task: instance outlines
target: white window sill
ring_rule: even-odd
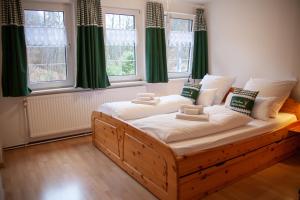
[[[177,79],[188,78],[190,75],[190,73],[168,73],[169,80],[170,79]]]
[[[31,92],[30,96],[37,96],[55,94],[66,93],[81,92],[90,91],[94,91],[91,89],[86,89],[80,88],[68,87],[66,88],[56,88],[52,89],[36,90]],[[110,87],[104,89],[124,88],[125,87],[133,87],[142,86],[146,84],[146,82],[144,81],[134,81],[130,82],[113,82]],[[101,90],[103,89],[98,89]]]
[[[35,90],[28,96],[38,96],[56,94],[65,93],[84,92],[89,91],[93,91],[92,89],[88,89],[69,87],[65,87],[67,88],[56,88],[39,90]],[[153,84],[151,83],[146,83],[146,81],[127,81],[125,82],[111,82],[111,86],[104,89],[110,89],[119,88],[132,87],[143,86],[147,84]],[[188,78],[186,77],[170,77],[169,79],[169,83],[176,80],[180,81],[181,80],[185,80]],[[98,89],[101,90],[105,90],[103,89]]]

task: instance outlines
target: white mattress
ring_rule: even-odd
[[[275,119],[271,119],[268,121],[257,120],[253,120],[246,125],[241,127],[218,133],[205,136],[199,138],[181,141],[172,143],[167,143],[172,149],[175,153],[175,154],[179,156],[197,152],[203,150],[208,149],[219,146],[232,143],[240,140],[248,138],[268,132],[277,130],[293,122],[297,121],[296,115],[285,113],[280,113]]]

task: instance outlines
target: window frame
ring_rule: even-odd
[[[138,81],[139,81],[143,80],[145,69],[144,71],[143,58],[143,50],[142,43],[143,39],[141,35],[142,31],[142,23],[141,14],[140,10],[130,9],[117,8],[109,7],[103,7],[103,25],[105,44],[106,42],[106,14],[128,15],[134,16],[135,21],[136,39],[135,53],[136,59],[136,74],[134,75],[114,76],[109,76],[109,78],[110,82],[114,83],[115,82]]]
[[[29,69],[27,71],[28,83],[28,87],[33,90],[45,90],[50,89],[70,87],[74,87],[75,83],[76,66],[75,55],[75,20],[74,22],[75,16],[75,11],[73,3],[55,3],[33,2],[24,2],[23,9],[24,17],[25,15],[25,10],[39,11],[60,12],[64,12],[64,23],[66,31],[67,40],[66,53],[66,67],[67,65],[66,74],[66,80],[48,81],[44,82],[30,83],[29,74],[28,75]]]
[[[169,50],[168,45],[169,41],[169,37],[171,30],[171,19],[175,19],[192,20],[192,25],[191,30],[193,33],[194,27],[194,25],[195,15],[191,14],[180,13],[166,12],[165,15],[166,23],[165,27],[166,33],[166,45],[167,61],[168,64],[168,58]],[[193,57],[194,37],[193,39],[190,52],[190,63],[187,72],[169,72],[168,70],[168,77],[172,79],[177,78],[187,78],[191,74],[192,68]]]

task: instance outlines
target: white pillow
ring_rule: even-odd
[[[252,110],[251,115],[253,118],[261,120],[265,120],[266,121],[270,119],[270,114],[272,111],[275,103],[277,99],[276,97],[257,97],[255,101],[254,106]]]
[[[270,114],[272,111],[275,103],[277,99],[276,97],[256,97],[254,105],[252,110],[251,115],[253,118],[266,121],[270,119]],[[230,104],[233,93],[232,92],[228,94],[228,95],[225,102],[225,107],[230,108]]]
[[[197,105],[210,106],[212,105],[215,98],[215,97],[217,90],[216,88],[212,89],[200,89],[200,93],[198,98],[197,101]]]
[[[288,97],[289,97],[290,93],[296,82],[295,80],[275,80],[259,79],[255,79],[251,78],[246,84],[244,88],[244,89],[249,90],[259,91],[258,96],[259,97],[277,97],[277,98],[274,103],[274,105],[270,113],[270,117],[276,117],[280,109]]]
[[[235,78],[222,76],[210,75],[208,75],[208,74],[204,76],[201,82],[202,86],[201,89],[212,89],[217,88],[217,90],[215,98],[213,104],[221,104],[222,101],[224,97],[232,85],[235,80]]]

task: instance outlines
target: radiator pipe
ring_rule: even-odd
[[[29,124],[28,109],[27,111],[28,107],[28,102],[26,98],[24,98],[23,101],[24,112],[25,122],[25,127],[26,137],[27,135],[26,140],[26,144],[25,144],[26,146],[29,142],[30,134],[31,133]]]

